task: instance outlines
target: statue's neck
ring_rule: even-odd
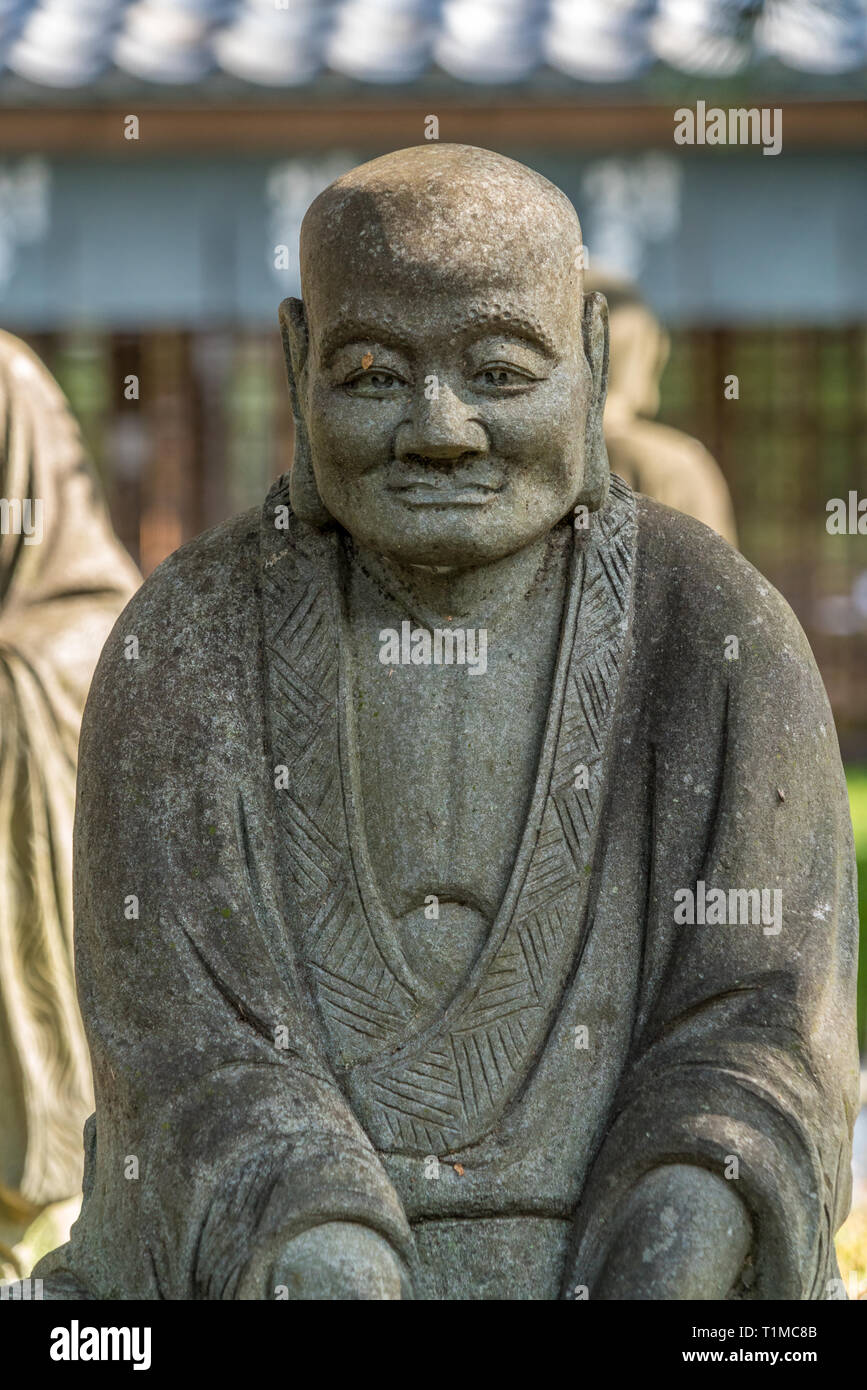
[[[497,560],[470,568],[437,568],[400,564],[360,546],[356,548],[358,562],[378,584],[422,618],[478,624],[490,623],[501,609],[506,609],[526,595],[553,554],[560,555],[571,538],[571,528],[557,527],[517,552]]]

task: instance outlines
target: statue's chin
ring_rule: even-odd
[[[431,573],[445,573],[465,571],[483,565],[493,563],[502,558],[507,552],[495,551],[491,553],[477,547],[459,547],[433,550],[410,547],[397,546],[395,547],[375,547],[386,558],[404,567]]]
[[[404,526],[348,527],[360,542],[398,565],[434,572],[467,570],[495,563],[523,549],[551,529],[547,521],[538,527],[495,525],[468,524],[463,517],[451,526],[439,517],[434,524],[421,527],[411,518]]]
[[[441,534],[414,534],[408,529],[402,534],[393,528],[373,527],[368,528],[354,524],[346,527],[357,542],[398,565],[431,572],[461,571],[492,563],[521,548],[526,543],[523,539],[509,540],[500,535],[471,537],[462,532],[456,535]]]

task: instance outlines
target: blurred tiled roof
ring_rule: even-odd
[[[545,66],[575,79],[599,83],[628,81],[659,61],[683,71],[724,77],[769,57],[801,72],[832,75],[852,71],[867,62],[867,0],[137,0],[0,0],[0,64],[9,72],[49,87],[82,87],[112,69],[159,84],[194,84],[216,70],[261,86],[284,87],[306,85],[326,70],[369,83],[408,83],[433,67],[470,83],[521,81]]]

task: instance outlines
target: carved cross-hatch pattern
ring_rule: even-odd
[[[335,567],[332,536],[320,536],[291,519],[291,532],[274,528],[275,509],[289,505],[287,478],[274,486],[265,504],[262,535],[264,624],[269,680],[269,719],[274,766],[287,766],[290,786],[275,791],[280,857],[297,910],[301,955],[314,978],[319,1005],[338,1044],[334,1061],[341,1067],[386,1045],[394,1047],[415,1014],[413,997],[394,977],[377,946],[355,890],[345,820],[339,758],[338,693],[338,616],[327,579]],[[297,532],[305,532],[300,544],[292,545]]]
[[[614,714],[626,654],[635,542],[635,501],[626,485],[614,477],[607,506],[592,519],[589,533],[576,541],[583,555],[583,578],[572,650],[561,673],[562,709],[537,835],[518,852],[526,868],[508,920],[497,922],[479,963],[438,1024],[419,1033],[417,1000],[384,958],[364,909],[353,869],[341,780],[336,540],[290,520],[290,532],[274,528],[275,507],[288,505],[288,481],[275,484],[262,512],[263,600],[270,692],[269,716],[274,763],[289,767],[289,787],[275,791],[280,855],[297,911],[297,936],[325,1025],[332,1062],[343,1076],[357,1114],[380,1151],[447,1154],[475,1142],[491,1129],[539,1056],[580,948]],[[588,786],[575,786],[576,766],[586,766]]]

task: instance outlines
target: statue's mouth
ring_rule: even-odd
[[[466,481],[459,484],[448,480],[436,481],[410,479],[387,485],[389,491],[397,494],[400,501],[412,507],[451,507],[455,506],[476,507],[490,504],[503,489],[504,483],[496,485],[474,481]]]

